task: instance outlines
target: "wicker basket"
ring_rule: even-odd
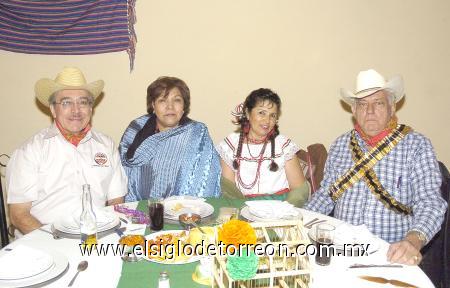
[[[311,280],[309,259],[307,255],[302,255],[295,253],[298,246],[298,252],[305,252],[305,248],[310,242],[303,227],[302,221],[294,221],[262,222],[250,223],[255,230],[257,237],[257,243],[261,245],[265,249],[272,250],[276,253],[272,256],[264,255],[257,255],[259,259],[257,274],[251,280],[233,280],[230,276],[226,268],[227,256],[215,256],[213,263],[213,282],[212,287],[229,288],[284,287],[300,287],[305,288],[309,286]],[[289,253],[279,253],[280,247],[283,252],[287,248]],[[299,244],[305,244],[300,247]]]

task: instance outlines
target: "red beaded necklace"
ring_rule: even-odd
[[[253,139],[249,137],[245,138],[247,139],[247,145],[248,143],[255,144],[261,144],[265,142],[266,140],[266,138],[265,138],[261,140]]]
[[[248,143],[250,141],[247,141],[247,146],[249,153],[252,158],[252,160],[257,160],[257,169],[255,177],[255,179],[249,184],[244,183],[241,177],[240,169],[241,167],[240,163],[243,158],[244,157],[239,157],[237,160],[239,164],[239,166],[237,170],[237,178],[239,185],[240,186],[246,189],[251,189],[255,186],[258,181],[260,177],[260,169],[263,161],[264,155],[265,150],[268,142],[266,137],[263,141],[264,143],[258,156],[256,156],[256,157],[251,154],[250,149]]]

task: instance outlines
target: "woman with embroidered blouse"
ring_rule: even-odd
[[[221,156],[222,176],[222,195],[231,198],[244,198],[285,200],[299,207],[305,203],[309,196],[309,186],[302,172],[296,153],[300,148],[288,138],[279,133],[278,120],[281,109],[281,101],[279,96],[269,89],[262,88],[252,91],[243,104],[239,105],[233,114],[236,118],[235,124],[239,125],[238,132],[232,133],[215,147]]]
[[[173,77],[160,77],[147,88],[147,114],[140,117],[131,122],[122,137],[119,149],[123,166],[128,177],[128,193],[125,198],[127,202],[151,198],[157,198],[178,195],[190,195],[202,197],[216,197],[220,195],[220,166],[219,157],[210,138],[207,127],[202,123],[192,120],[187,117],[190,107],[190,92],[188,86],[180,79]]]

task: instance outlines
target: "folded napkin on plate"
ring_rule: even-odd
[[[131,223],[126,226],[126,230],[124,231],[124,235],[145,235],[146,225],[147,224],[131,224]]]
[[[347,244],[352,244],[356,243],[358,244],[369,243],[374,240],[374,236],[368,229],[365,224],[356,226],[347,223],[343,223],[336,227],[334,241],[335,243],[340,245]]]
[[[249,212],[254,215],[261,218],[270,219],[276,219],[291,218],[299,216],[300,212],[291,204],[285,201],[271,200],[256,200],[254,201],[246,201],[245,203],[249,208]]]
[[[33,276],[43,272],[50,268],[53,265],[54,261],[52,257],[43,251],[23,245],[18,245],[10,251],[3,251],[5,252],[0,258],[0,280],[9,280],[20,279]]]
[[[102,227],[112,222],[113,220],[117,218],[116,214],[112,211],[108,210],[106,210],[103,208],[98,207],[94,207],[93,209],[94,211],[95,216],[96,214],[97,228]],[[67,228],[77,230],[75,229],[79,229],[80,225],[80,221],[81,209],[77,209],[69,215],[61,220],[61,224]]]

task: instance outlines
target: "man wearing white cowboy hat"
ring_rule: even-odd
[[[320,189],[304,207],[328,215],[334,208],[334,217],[355,225],[366,225],[370,231],[391,244],[387,253],[388,261],[412,265],[416,265],[422,260],[421,249],[440,229],[446,209],[446,203],[440,194],[441,176],[438,164],[431,143],[427,138],[404,125],[398,125],[395,113],[395,105],[403,96],[403,80],[399,75],[387,80],[373,69],[358,73],[355,93],[343,89],[340,92],[344,101],[350,105],[356,122],[353,130],[341,136],[332,144],[325,167],[324,177]]]
[[[55,79],[40,79],[35,86],[36,98],[44,105],[50,108],[54,121],[51,126],[40,131],[19,148],[13,152],[6,171],[6,182],[11,223],[23,234],[27,233],[45,224],[52,223],[60,217],[70,215],[71,211],[81,210],[81,200],[82,184],[90,184],[93,205],[101,207],[118,203],[122,203],[127,190],[127,181],[120,160],[118,152],[111,138],[91,128],[90,123],[95,99],[101,94],[104,84],[102,79],[88,84],[83,74],[77,67],[66,67],[59,73]]]

